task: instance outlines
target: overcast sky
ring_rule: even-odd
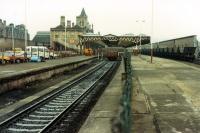
[[[17,24],[26,23],[29,32],[32,39],[37,31],[49,31],[51,27],[59,26],[60,20],[60,16],[63,15],[69,20],[75,21],[76,16],[80,14],[82,8],[85,8],[86,13],[88,16],[89,22],[94,25],[95,33],[99,32],[104,35],[110,33],[118,35],[129,33],[137,34],[141,32],[148,35],[151,35],[152,0],[26,0],[27,2],[24,0],[0,0],[1,4],[0,14],[0,18],[7,21],[7,24],[12,23]],[[160,41],[168,39],[190,35],[200,35],[200,0],[154,0],[154,12],[153,41]],[[143,19],[146,22],[142,22]]]

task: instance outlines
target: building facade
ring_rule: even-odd
[[[0,20],[0,38],[12,38],[12,36],[16,39],[25,39],[25,25],[22,24],[18,25],[15,26],[15,25],[11,23],[12,24],[6,25],[6,21],[4,20],[3,22],[1,18]],[[29,40],[30,37],[29,36],[28,30],[26,30],[27,32],[26,31],[27,36],[27,40]]]
[[[71,24],[71,20],[67,20],[67,24],[65,24],[65,16],[61,16],[60,21],[60,25],[56,26],[58,27],[52,28],[50,30],[50,34],[51,46],[56,49],[57,45],[61,45],[62,46],[58,46],[63,49],[65,47],[73,48],[75,49],[79,49],[77,45],[78,45],[79,41],[79,40],[78,36],[87,33],[93,33],[93,26],[90,25],[88,19],[87,15],[86,14],[84,9],[83,8],[80,15],[76,17],[76,24],[72,23]]]
[[[0,19],[0,38],[5,37],[6,37],[6,21],[4,20],[3,22],[2,19]]]

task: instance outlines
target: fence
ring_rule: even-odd
[[[125,51],[123,58],[124,62],[125,78],[125,83],[124,83],[122,95],[120,101],[120,108],[119,115],[117,119],[119,119],[114,123],[118,123],[114,125],[113,124],[112,131],[114,133],[131,133],[132,118],[131,113],[131,106],[132,92],[132,74],[131,57],[131,53]],[[115,126],[117,125],[117,127]]]

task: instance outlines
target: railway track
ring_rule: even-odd
[[[32,105],[26,109],[18,113],[12,117],[0,123],[1,132],[12,133],[16,133],[17,132],[22,133],[27,132],[31,133],[46,132],[52,131],[52,127],[55,127],[58,122],[62,117],[67,115],[69,117],[66,121],[66,117],[65,116],[65,121],[72,122],[73,115],[74,116],[76,116],[82,112],[79,111],[83,110],[83,106],[87,105],[88,97],[91,101],[92,96],[94,96],[95,91],[93,88],[100,82],[102,78],[106,76],[117,64],[116,62],[103,62],[94,69],[89,73],[85,75],[82,76],[76,80],[69,84],[59,89],[59,91],[55,92],[52,94],[48,95],[44,98],[38,102]]]

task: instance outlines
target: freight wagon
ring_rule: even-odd
[[[165,41],[154,43],[153,44],[153,55],[159,57],[174,59],[184,60],[191,61],[192,61],[199,58],[199,47],[198,42],[196,36],[197,35],[192,35],[194,36],[190,36],[174,39]],[[141,53],[147,55],[151,55],[151,53],[150,44],[145,44],[147,45],[142,45],[142,48]]]
[[[125,48],[121,47],[106,47],[108,48],[104,48],[102,49],[103,55],[103,57],[107,58],[107,59],[112,61],[115,60],[121,60],[121,54],[124,52]]]

